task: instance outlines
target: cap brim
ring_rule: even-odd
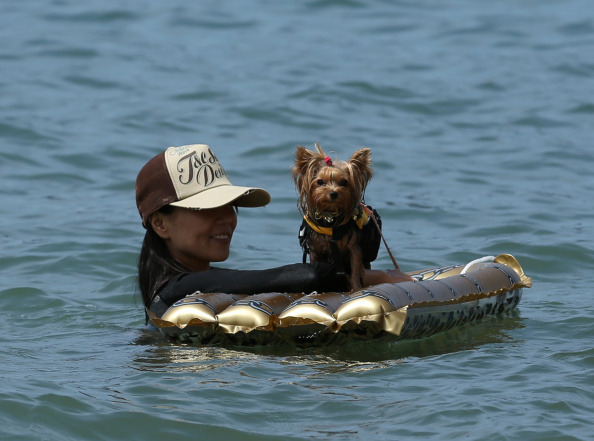
[[[254,207],[265,206],[270,202],[271,198],[268,192],[264,189],[229,185],[222,185],[208,189],[180,201],[171,203],[170,205],[179,207],[195,209],[210,209],[220,207],[232,203],[237,206],[244,207]]]

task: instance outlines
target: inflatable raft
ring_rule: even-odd
[[[266,293],[248,296],[222,293],[194,293],[175,303],[159,319],[149,311],[150,321],[171,341],[208,345],[262,346],[289,343],[301,346],[321,346],[355,340],[395,340],[421,338],[488,316],[500,314],[515,308],[521,299],[523,288],[533,285],[516,259],[507,253],[496,257],[485,257],[466,264],[408,272],[416,281],[372,286],[352,293],[333,292],[304,294],[300,293]]]

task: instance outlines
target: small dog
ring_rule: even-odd
[[[319,261],[329,261],[334,263],[346,273],[350,275],[349,280],[352,291],[361,289],[364,271],[377,256],[381,239],[379,214],[363,203],[365,190],[373,174],[371,163],[371,150],[367,148],[358,149],[347,162],[332,159],[324,153],[317,142],[314,151],[298,146],[292,171],[292,176],[299,194],[299,208],[304,218],[299,235],[300,243],[304,251],[304,263],[308,254],[311,263]],[[369,219],[370,213],[376,217],[377,225]]]

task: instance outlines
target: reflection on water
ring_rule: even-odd
[[[249,348],[215,347],[169,343],[157,331],[146,328],[136,340],[135,344],[147,347],[142,356],[137,356],[134,362],[135,368],[145,371],[190,372],[198,372],[236,365],[242,365],[264,359],[282,363],[285,367],[296,366],[306,366],[319,373],[328,374],[368,370],[405,362],[409,359],[427,357],[476,349],[485,345],[519,343],[509,333],[514,330],[526,327],[523,319],[516,309],[507,315],[487,318],[424,339],[389,342],[371,342],[359,341],[339,346],[304,349],[286,345],[282,346]]]
[[[148,347],[145,352],[135,358],[134,363],[135,368],[143,371],[188,372],[198,372],[208,370],[215,370],[222,366],[227,367],[257,358],[257,354],[225,348],[204,346],[200,347],[186,344],[176,344],[170,343],[157,331],[146,328],[141,331],[141,335],[136,339],[135,344]]]

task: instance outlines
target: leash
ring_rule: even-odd
[[[361,207],[373,221],[379,233],[386,248],[393,263],[395,267],[395,269],[400,270],[400,269],[387,243],[379,225],[376,218],[371,210],[361,203],[360,205]]]

